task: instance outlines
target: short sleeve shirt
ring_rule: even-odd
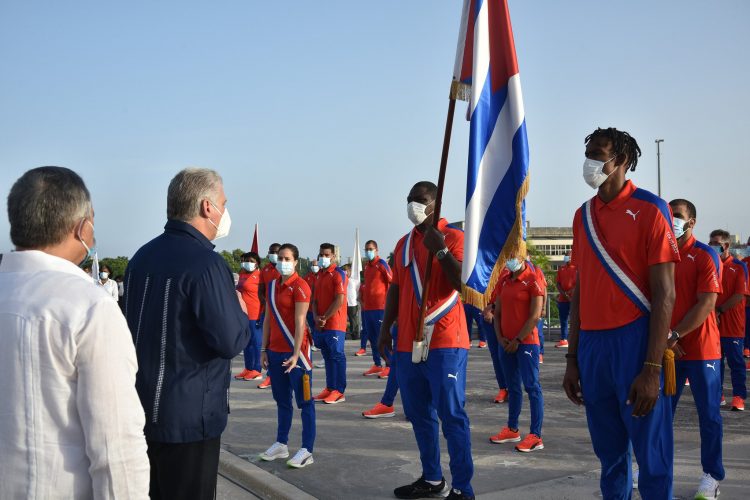
[[[392,280],[392,270],[384,259],[379,257],[374,261],[368,262],[364,270],[364,283],[361,288],[361,293],[364,311],[377,310],[383,310],[385,307],[385,303],[387,292],[389,285]]]
[[[742,261],[733,257],[730,257],[723,261],[722,280],[722,292],[717,299],[716,306],[720,307],[735,294],[747,295],[747,290],[748,270]],[[724,311],[719,318],[719,328],[721,337],[738,338],[745,338],[745,299],[743,296],[743,300],[731,308]]]
[[[644,292],[650,298],[649,267],[659,264],[679,261],[679,251],[673,231],[671,210],[665,201],[650,192],[637,188],[629,179],[619,194],[608,203],[604,203],[598,195],[593,198],[592,213],[598,220],[599,236],[615,256],[628,267]],[[619,287],[608,274],[588,240],[582,217],[582,207],[576,211],[573,223],[573,248],[571,260],[578,270],[580,300],[579,313],[581,330],[602,330],[618,328],[631,323],[644,314]]]
[[[237,286],[237,290],[240,291],[242,298],[246,305],[248,317],[251,320],[258,320],[260,317],[261,309],[261,305],[258,293],[258,287],[260,283],[260,271],[256,270],[250,273],[241,271],[239,275],[239,280]]]
[[[276,281],[276,291],[275,295],[276,311],[271,309],[271,296],[267,297],[267,306],[269,326],[269,340],[268,349],[275,352],[293,352],[293,338],[299,334],[304,335],[301,351],[306,350],[309,344],[306,323],[303,327],[303,332],[295,332],[295,309],[297,303],[309,303],[311,296],[310,289],[306,282],[296,272],[283,283],[279,277]],[[282,321],[287,331],[292,335],[292,339],[288,338],[279,323],[279,319]]]
[[[567,263],[560,267],[557,272],[556,283],[559,291],[563,291],[572,296],[572,292],[575,287],[577,278],[577,270],[576,266],[570,263]],[[557,298],[558,302],[569,302],[569,299],[560,293]]]
[[[498,286],[499,290],[499,304],[501,308],[501,330],[503,338],[512,339],[516,337],[529,317],[531,301],[533,297],[544,297],[544,290],[540,285],[537,272],[526,263],[525,268],[515,280],[510,274],[505,276],[502,282]],[[520,342],[523,344],[539,344],[538,330],[535,324],[533,331]]]
[[[436,257],[430,253],[423,244],[424,235],[415,229],[412,238],[413,259],[409,266],[404,266],[404,254],[407,250],[406,241],[409,235],[404,236],[398,243],[394,252],[393,284],[399,287],[398,318],[398,330],[397,352],[412,352],[420,310],[415,294],[410,267],[417,264],[421,273],[426,269],[427,259],[432,258],[432,273],[430,277],[430,289],[426,305],[428,310],[445,302],[455,290],[443,272],[440,264]],[[435,323],[429,349],[446,348],[469,348],[469,341],[464,310],[459,297],[457,304]],[[450,252],[460,263],[463,259],[463,231],[449,225],[445,219],[439,219],[438,228],[445,236],[445,244]]]
[[[316,316],[323,316],[333,302],[337,295],[344,295],[344,299],[340,308],[336,311],[332,317],[328,318],[323,330],[332,330],[345,332],[347,324],[347,303],[346,298],[348,282],[345,271],[332,263],[328,268],[319,270],[314,292],[314,296],[316,311],[314,311]]]
[[[675,268],[675,282],[676,298],[670,328],[675,327],[698,301],[698,294],[705,293],[721,293],[721,274],[722,264],[717,254],[709,247],[692,237],[680,248],[680,259]],[[699,360],[715,360],[721,357],[720,339],[718,326],[715,312],[711,311],[705,321],[695,330],[691,332],[678,332],[684,335],[690,333],[679,340],[679,344],[686,353],[680,360],[690,361]]]
[[[274,265],[268,262],[260,271],[261,275],[261,283],[267,286],[271,281],[280,277],[280,274]]]

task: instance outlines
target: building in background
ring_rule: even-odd
[[[534,246],[537,250],[544,254],[549,258],[549,263],[555,270],[563,264],[563,256],[572,249],[573,237],[572,227],[533,227],[527,223],[527,242]]]

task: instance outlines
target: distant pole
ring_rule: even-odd
[[[656,139],[655,142],[657,146],[657,164],[658,186],[658,196],[661,197],[661,178],[660,155],[660,143],[664,142],[664,140],[662,139]]]

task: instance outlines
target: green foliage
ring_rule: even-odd
[[[552,268],[548,256],[543,253],[532,244],[527,242],[527,249],[529,257],[534,265],[541,268],[544,273],[548,286],[547,288],[548,298],[546,306],[549,311],[549,316],[545,313],[545,318],[549,317],[552,325],[559,325],[559,312],[557,307],[556,294],[557,290],[556,285],[556,273]]]
[[[219,253],[224,259],[230,269],[234,273],[239,273],[240,268],[241,256],[244,252],[239,249],[237,249],[231,252],[224,250]],[[236,258],[235,255],[238,251],[240,258]]]
[[[111,278],[115,278],[119,276],[124,276],[126,268],[129,262],[129,258],[124,256],[113,257],[115,258],[108,257],[100,259],[100,266],[107,265],[111,269],[112,273]]]

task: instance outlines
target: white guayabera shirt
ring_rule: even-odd
[[[4,253],[0,262],[0,366],[3,372],[0,387],[0,498],[25,499],[100,498],[139,499],[148,497],[149,465],[143,432],[145,417],[134,386],[137,363],[130,332],[116,302],[85,273],[69,261],[38,251]]]

